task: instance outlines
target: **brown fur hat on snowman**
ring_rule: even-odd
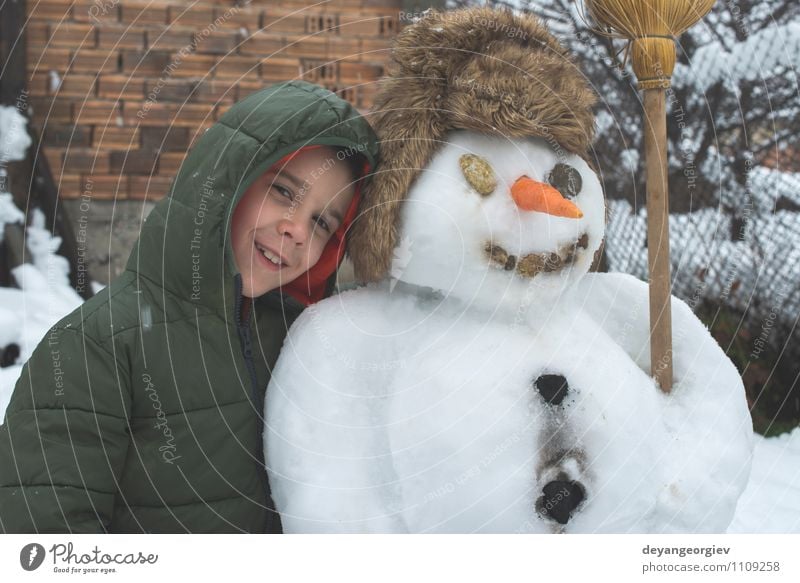
[[[383,80],[369,119],[380,140],[381,160],[363,194],[358,216],[348,237],[349,252],[358,278],[364,281],[378,281],[387,275],[397,241],[400,209],[409,189],[454,129],[515,138],[538,137],[566,152],[587,158],[594,135],[594,116],[591,110],[597,98],[568,52],[535,16],[496,9],[476,8],[446,12],[426,11],[417,21],[404,29],[396,38],[388,77]]]

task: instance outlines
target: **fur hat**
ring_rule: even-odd
[[[363,194],[359,214],[348,237],[349,251],[358,277],[365,281],[377,281],[387,274],[396,243],[401,204],[420,171],[426,167],[451,130],[462,129],[514,138],[536,136],[546,139],[551,145],[585,157],[594,135],[594,117],[591,109],[597,98],[567,52],[536,17],[505,10],[474,8],[447,12],[426,11],[418,21],[404,29],[396,38],[388,78],[383,79],[369,120],[380,140],[381,160]]]

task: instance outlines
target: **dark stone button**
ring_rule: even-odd
[[[543,495],[536,501],[536,510],[540,515],[554,520],[560,524],[567,524],[573,512],[585,498],[585,490],[579,482],[564,480],[556,480],[550,482],[543,487]]]
[[[534,382],[534,386],[544,399],[547,402],[554,405],[560,405],[568,393],[569,387],[565,377],[557,374],[545,374],[538,377]]]
[[[548,176],[548,182],[562,194],[565,198],[570,199],[579,194],[582,188],[582,179],[579,172],[572,166],[562,163],[557,163]]]

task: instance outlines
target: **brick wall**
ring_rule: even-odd
[[[255,90],[275,82],[300,77],[330,88],[364,111],[371,105],[376,81],[382,74],[390,42],[398,27],[399,1],[333,0],[320,7],[307,7],[312,2],[255,0],[240,6],[229,1],[184,3],[162,0],[28,0],[27,42],[30,101],[34,126],[38,128],[63,199],[77,199],[89,192],[93,200],[155,201],[165,195],[187,149],[196,137],[234,103]]]

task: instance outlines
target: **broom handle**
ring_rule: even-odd
[[[669,220],[667,178],[666,113],[665,88],[644,89],[646,174],[647,186],[647,223],[651,357],[651,372],[662,391],[668,394],[671,390],[673,377],[672,362],[672,348],[669,234],[668,224]]]

